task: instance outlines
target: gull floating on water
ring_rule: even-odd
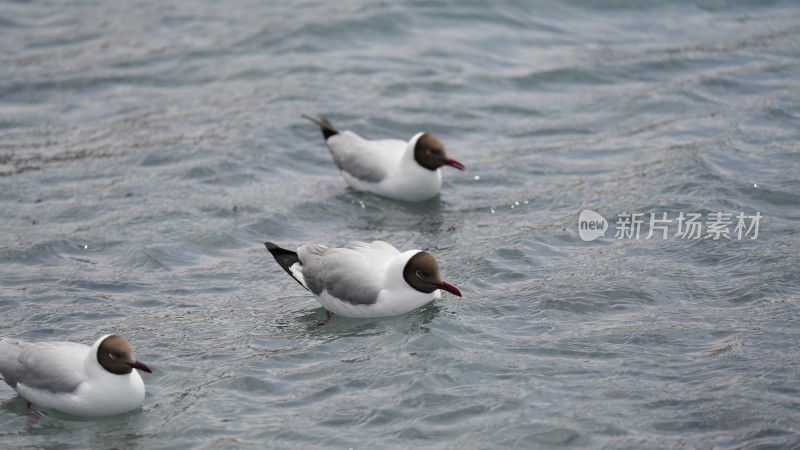
[[[136,360],[133,349],[127,340],[117,335],[105,335],[97,340],[91,347],[83,344],[67,342],[29,342],[5,338],[0,340],[0,374],[7,384],[32,404],[78,416],[103,416],[123,413],[137,408],[142,404],[145,394],[145,386],[137,370],[152,372],[147,365]]]
[[[337,131],[326,118],[316,119],[303,114],[303,117],[318,125],[335,162],[348,184],[355,189],[369,192],[385,197],[412,202],[424,201],[434,197],[440,192],[442,181],[440,167],[447,165],[463,171],[465,167],[462,163],[449,157],[442,142],[430,133],[418,133],[407,142],[394,139],[368,140],[351,131]]]
[[[364,318],[388,317],[404,314],[441,297],[440,289],[461,297],[461,293],[456,287],[444,280],[434,257],[426,251],[410,250],[402,253],[394,247],[382,240],[369,243],[355,242],[341,248],[332,247],[316,244],[301,245],[296,252],[282,248],[270,242],[264,244],[281,267],[305,288],[313,293],[328,312],[347,317]]]

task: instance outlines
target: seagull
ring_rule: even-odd
[[[434,257],[427,252],[419,250],[401,252],[391,245],[382,241],[367,242],[353,242],[344,247],[330,247],[318,244],[301,245],[296,252],[282,248],[271,242],[265,242],[265,246],[281,267],[302,286],[314,294],[327,312],[327,321],[332,313],[346,317],[363,318],[375,318],[402,315],[441,297],[440,289],[461,297],[459,289],[444,280]]]
[[[448,165],[462,171],[466,169],[462,163],[449,157],[442,142],[430,133],[417,133],[407,142],[394,139],[368,140],[351,131],[337,131],[326,118],[316,119],[303,114],[303,117],[318,125],[335,162],[347,183],[356,190],[366,191],[385,197],[411,202],[421,202],[432,198],[439,194],[442,182],[440,167]]]
[[[78,416],[103,416],[124,413],[137,408],[142,404],[145,394],[145,387],[141,377],[135,369],[151,373],[151,369],[145,364],[136,360],[131,344],[125,338],[110,334],[100,338],[90,347],[83,344],[68,342],[29,342],[4,338],[0,340],[0,374],[7,384],[31,404]]]

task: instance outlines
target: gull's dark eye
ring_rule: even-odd
[[[424,272],[421,270],[417,270],[416,273],[417,276],[421,278],[424,277]]]
[[[109,352],[109,356],[113,359],[116,359],[120,357],[119,353],[115,352],[111,351],[113,352]]]

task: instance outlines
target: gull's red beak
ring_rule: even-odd
[[[442,283],[438,285],[438,289],[444,290],[450,293],[459,297],[463,297],[459,289],[453,285],[445,281],[442,282]]]
[[[451,166],[459,170],[464,171],[466,168],[463,164],[458,161],[454,159],[446,159],[442,161],[443,164]]]
[[[131,367],[148,373],[152,373],[151,369],[145,364],[141,362],[137,361],[132,362],[134,363],[128,363]]]

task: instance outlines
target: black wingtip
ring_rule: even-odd
[[[338,130],[335,129],[327,118],[323,117],[316,119],[304,114],[300,117],[302,117],[312,122],[317,125],[320,129],[323,135],[325,140],[326,140],[332,136],[338,134]]]
[[[298,263],[302,264],[299,259],[297,252],[282,248],[271,242],[268,241],[263,243],[267,249],[272,255],[276,261],[284,270],[287,273],[304,288],[308,289],[303,283],[294,276],[290,269],[294,264]]]
[[[267,249],[271,254],[277,258],[279,256],[290,255],[297,256],[296,252],[286,249],[280,247],[272,242],[267,241],[263,243]]]
[[[264,242],[265,246],[282,268],[288,273],[293,276],[291,273],[290,268],[293,264],[300,262],[297,253],[294,251],[282,248],[271,242]]]

